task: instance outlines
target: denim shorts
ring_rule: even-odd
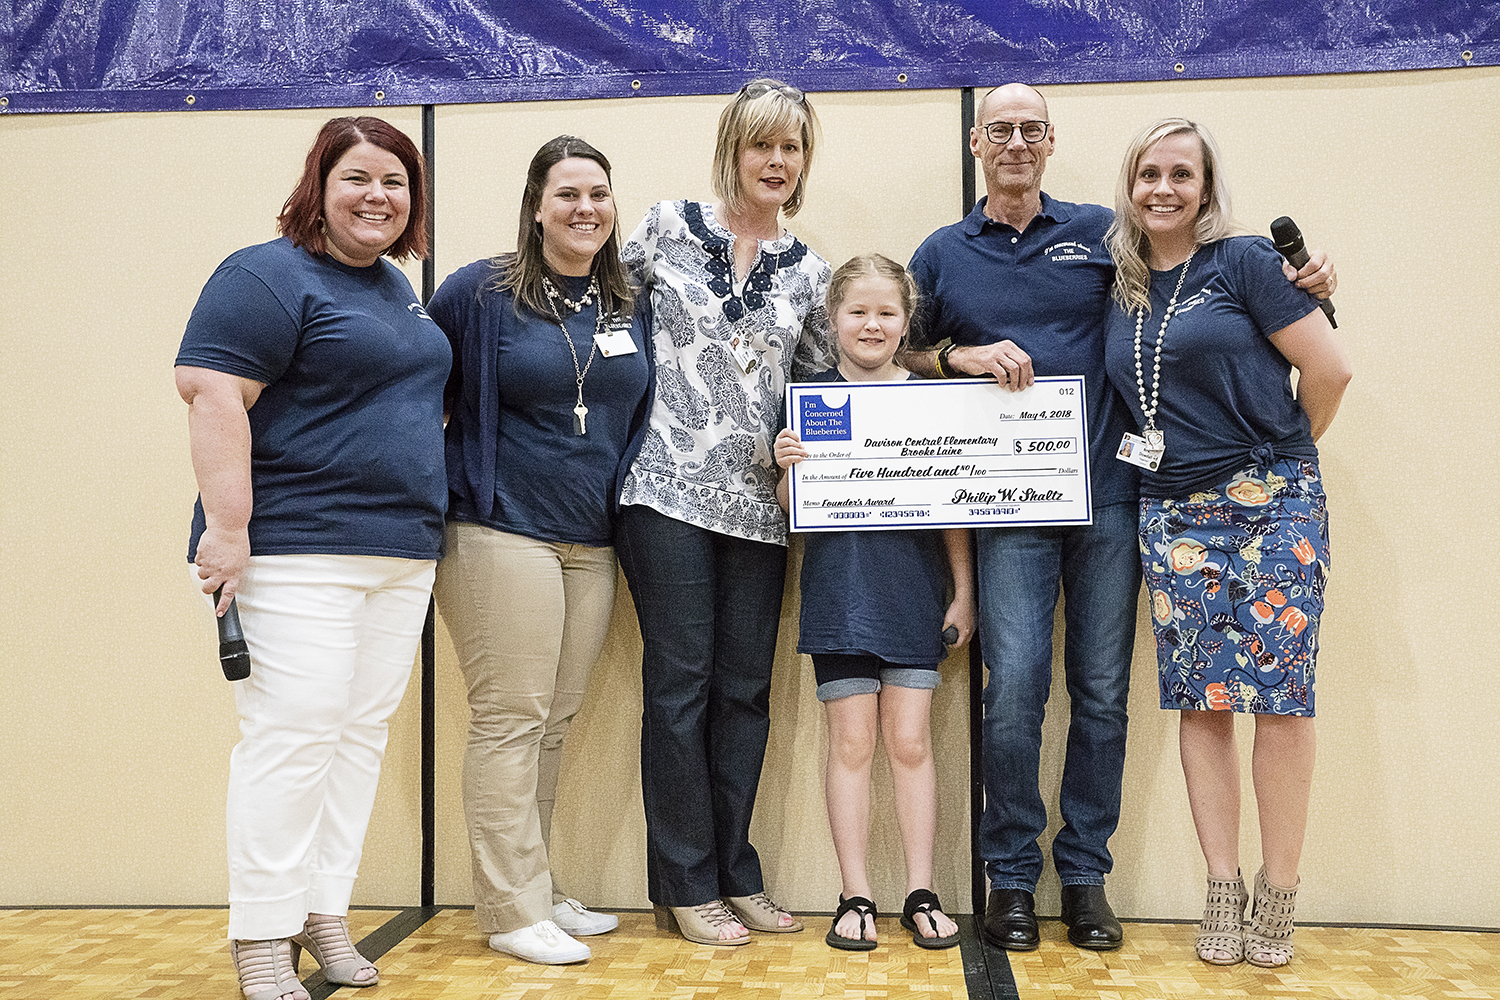
[[[893,664],[871,654],[816,653],[812,655],[817,683],[816,696],[821,703],[856,695],[877,693],[883,685],[914,689],[934,689],[940,684],[940,675],[937,664]]]

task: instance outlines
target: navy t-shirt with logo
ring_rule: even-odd
[[[798,652],[809,653],[871,654],[893,664],[935,667],[947,655],[940,636],[948,604],[949,564],[942,529],[900,529],[809,532],[802,536],[804,547],[800,582],[801,604]],[[841,383],[846,381],[835,367],[812,377],[809,382]]]
[[[446,337],[427,316],[403,273],[384,257],[369,267],[351,267],[326,256],[316,257],[284,238],[235,252],[210,276],[190,317],[175,364],[216,370],[267,384],[248,413],[251,436],[252,515],[249,524],[250,554],[346,554],[431,559],[439,554],[447,492],[443,458],[442,396],[452,357]],[[188,554],[192,561],[205,523],[200,497],[195,509]]]
[[[451,520],[469,522],[543,541],[606,547],[612,543],[616,500],[628,461],[639,448],[650,400],[649,296],[639,296],[632,315],[599,319],[597,298],[576,312],[561,306],[559,320],[517,307],[512,292],[496,287],[503,274],[491,260],[480,260],[460,269],[444,281],[429,303],[434,320],[447,336],[455,353],[447,441]],[[595,341],[596,331],[626,335],[634,351],[605,354]],[[590,278],[557,276],[563,295],[580,301],[589,289]],[[574,423],[581,371],[586,434],[577,435]]]
[[[1308,418],[1296,398],[1290,382],[1291,364],[1268,338],[1317,309],[1317,300],[1285,279],[1274,245],[1264,237],[1240,235],[1199,247],[1189,265],[1176,310],[1167,326],[1161,360],[1157,424],[1167,444],[1159,470],[1142,474],[1141,493],[1151,497],[1183,497],[1218,484],[1245,468],[1287,458],[1317,460]],[[1138,424],[1142,424],[1134,357],[1135,316],[1117,307],[1111,310],[1107,341],[1108,369]],[[1142,361],[1148,399],[1162,317],[1181,272],[1181,268],[1152,272],[1150,290],[1151,314],[1141,323]]]

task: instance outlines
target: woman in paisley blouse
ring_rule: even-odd
[[[655,204],[627,242],[622,259],[652,299],[657,388],[645,443],[625,480],[615,546],[634,599],[644,642],[643,673],[642,780],[647,829],[649,891],[660,926],[707,945],[744,945],[752,930],[790,933],[803,925],[766,896],[758,854],[749,842],[749,826],[769,732],[769,695],[785,570],[787,526],[774,492],[778,478],[771,442],[782,423],[784,384],[832,365],[832,346],[824,300],[831,268],[781,225],[803,205],[817,124],[804,93],[773,79],[757,79],[742,87],[720,117],[714,163],[715,202],[671,201]]]

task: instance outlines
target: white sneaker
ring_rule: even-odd
[[[490,936],[488,944],[492,950],[511,955],[532,963],[553,965],[574,963],[588,960],[592,954],[587,945],[577,941],[564,932],[551,920],[545,920],[517,931],[497,933]]]
[[[570,935],[577,937],[598,935],[615,930],[619,926],[618,916],[588,910],[583,904],[571,897],[555,904],[552,911],[554,924]]]

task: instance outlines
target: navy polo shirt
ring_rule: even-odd
[[[1102,206],[1061,202],[1041,193],[1042,209],[1022,233],[985,215],[983,198],[963,221],[936,231],[916,250],[909,268],[923,296],[911,339],[915,349],[926,349],[948,337],[959,346],[976,346],[1010,339],[1030,355],[1037,376],[1085,376],[1092,500],[1098,506],[1138,499],[1138,478],[1134,467],[1113,458],[1123,432],[1134,429],[1127,411],[1107,379],[1105,368],[1105,333],[1115,269],[1103,241],[1114,214]]]

